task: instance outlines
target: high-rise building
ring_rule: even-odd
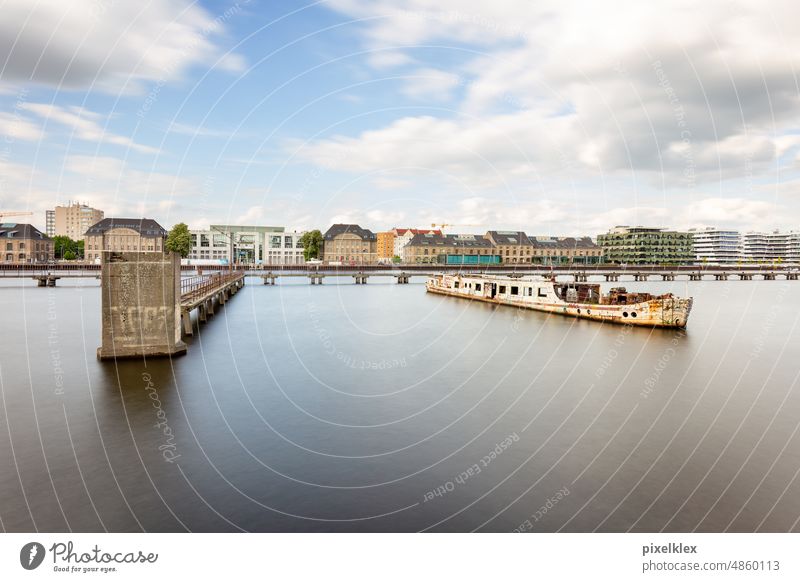
[[[742,238],[739,232],[734,230],[726,230],[709,227],[700,229],[688,229],[692,236],[695,261],[700,264],[708,264],[717,265],[734,264],[742,260]]]
[[[67,206],[56,206],[54,210],[46,212],[46,230],[49,236],[67,236],[74,240],[82,240],[88,228],[104,219],[104,212],[80,203],[70,201]]]
[[[55,210],[46,210],[46,236],[51,238],[55,236]]]
[[[611,263],[642,265],[650,264],[655,265],[667,265],[690,264],[694,262],[695,258],[692,243],[692,235],[686,232],[670,231],[663,228],[618,226],[606,233],[598,236],[598,243],[602,250],[605,261]]]
[[[790,231],[788,234],[788,248],[786,260],[791,263],[796,264],[800,263],[800,231]]]
[[[396,235],[394,231],[387,231],[385,232],[378,232],[376,235],[376,249],[378,262],[392,259],[394,255],[394,240]]]

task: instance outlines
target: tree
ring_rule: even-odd
[[[59,235],[54,237],[53,236],[54,248],[54,257],[57,259],[73,260],[80,256],[83,257],[83,241],[75,241],[64,235]]]
[[[304,233],[301,238],[300,241],[303,246],[304,257],[306,261],[315,258],[319,258],[323,242],[323,234],[318,230],[312,230]]]
[[[167,237],[165,246],[167,250],[178,253],[183,258],[187,257],[191,251],[192,246],[191,237],[188,227],[185,223],[178,223],[171,229]]]

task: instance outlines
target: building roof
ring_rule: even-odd
[[[34,239],[46,241],[50,241],[51,239],[31,224],[15,223],[2,223],[0,226],[0,238],[29,239]]]
[[[332,240],[339,235],[347,233],[354,234],[365,241],[376,241],[376,235],[371,231],[354,224],[334,224],[324,233],[324,240]]]
[[[408,245],[413,246],[463,247],[466,248],[491,248],[495,245],[489,240],[479,235],[465,234],[450,234],[446,235],[436,234],[417,234],[409,241]]]
[[[392,232],[395,232],[397,236],[403,236],[409,232],[413,235],[420,234],[433,234],[442,235],[442,231],[437,229],[426,229],[404,228],[394,228]]]
[[[529,237],[522,231],[488,231],[486,236],[490,236],[494,243],[500,245],[530,245]]]
[[[143,237],[164,237],[168,234],[166,230],[153,219],[139,218],[106,218],[93,225],[86,231],[85,236],[96,236],[101,235],[112,229],[119,228],[126,228],[131,229],[137,232]]]
[[[578,248],[589,249],[599,249],[598,245],[591,240],[590,236],[577,238],[573,237],[559,237],[538,236],[534,237],[528,237],[534,248],[545,249],[574,249]]]

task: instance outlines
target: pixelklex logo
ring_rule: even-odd
[[[37,542],[29,542],[23,546],[20,552],[20,562],[23,568],[27,570],[33,570],[40,566],[44,559],[46,552],[44,546]]]

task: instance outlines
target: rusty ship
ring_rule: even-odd
[[[607,295],[602,293],[600,284],[561,282],[551,279],[536,281],[530,278],[483,275],[467,275],[435,274],[426,281],[427,292],[476,300],[604,322],[663,328],[685,328],[691,311],[693,299],[677,297],[670,293],[660,295],[638,292],[629,292],[623,287],[612,288]]]

